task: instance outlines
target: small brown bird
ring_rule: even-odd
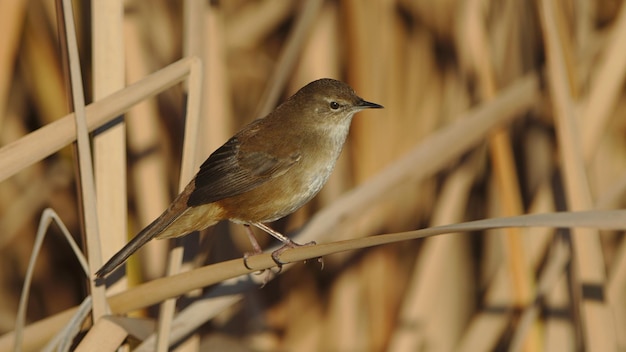
[[[343,148],[353,116],[356,112],[368,108],[383,108],[377,104],[368,102],[357,96],[351,87],[344,83],[333,79],[319,79],[306,85],[265,117],[251,122],[209,156],[193,179],[175,199],[165,212],[144,229],[108,261],[96,274],[96,278],[102,278],[125,262],[129,256],[153,238],[169,238],[181,236],[206,228],[222,220],[228,220],[246,225],[256,251],[261,251],[248,226],[252,225],[268,233],[285,244],[281,249],[298,246],[295,242],[264,224],[274,221],[294,212],[314,197],[327,181]]]

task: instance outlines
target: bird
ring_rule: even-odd
[[[266,224],[291,214],[312,199],[328,180],[345,143],[354,114],[364,109],[378,109],[384,106],[361,99],[348,84],[335,79],[323,78],[308,83],[267,115],[253,121],[244,127],[210,155],[201,165],[198,172],[162,214],[142,230],[111,258],[95,273],[96,279],[102,279],[121,265],[138,249],[154,238],[161,239],[178,237],[207,228],[225,219],[246,226],[255,252],[262,252],[249,226],[254,226],[271,235],[284,244],[272,254],[278,265],[277,253],[300,245]]]

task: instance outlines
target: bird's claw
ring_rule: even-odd
[[[282,266],[287,263],[282,262],[279,257],[287,249],[300,247],[307,246],[313,246],[317,244],[315,241],[313,241],[303,244],[299,244],[293,241],[289,241],[291,242],[286,243],[281,247],[273,252],[271,253],[272,258],[279,268],[279,273],[281,269],[282,271]],[[321,265],[322,270],[324,266],[323,258],[318,256],[317,260]],[[306,264],[306,259],[305,262]]]
[[[243,258],[244,266],[249,270],[254,270],[253,268],[249,266],[248,262],[248,258],[251,256],[259,254],[260,253],[254,252],[245,252],[243,256]],[[256,270],[255,273],[256,275],[260,275],[264,273],[266,270],[267,269]]]
[[[304,244],[299,244],[293,241],[291,241],[286,243],[281,247],[271,253],[271,257],[276,264],[279,271],[274,272],[270,269],[266,269],[258,270],[254,273],[257,275],[260,275],[269,270],[269,273],[264,280],[261,288],[263,287],[270,281],[272,274],[277,275],[282,271],[283,265],[288,264],[281,261],[280,256],[283,252],[289,249],[294,248],[305,246],[309,246],[316,245],[316,241],[312,241]],[[260,252],[255,251],[253,252],[246,252],[243,257],[244,265],[248,270],[254,270],[248,263],[248,259],[250,256],[260,254]],[[316,257],[317,261],[321,266],[322,271],[324,267],[324,262],[322,257]]]

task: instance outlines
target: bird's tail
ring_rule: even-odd
[[[169,227],[175,221],[186,212],[188,208],[182,211],[178,211],[174,209],[170,208],[142,230],[119,251],[110,258],[95,274],[96,279],[102,279],[121,265],[135,252],[145,244]]]

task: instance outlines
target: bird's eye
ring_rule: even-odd
[[[336,101],[332,101],[331,103],[330,101],[330,107],[332,110],[336,110],[339,109],[340,106],[339,103],[335,102]]]

